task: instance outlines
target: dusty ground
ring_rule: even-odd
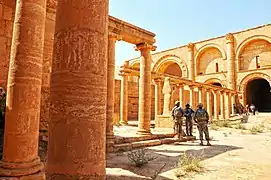
[[[134,167],[128,160],[127,153],[109,154],[107,160],[107,179],[118,180],[124,179],[129,180],[151,179],[155,172],[165,164],[167,164],[158,175],[157,180],[163,180],[178,179],[175,175],[177,164],[181,155],[185,152],[189,154],[200,156],[202,159],[201,163],[204,167],[204,171],[200,173],[192,173],[180,179],[207,180],[212,180],[216,179],[223,180],[271,180],[271,133],[270,129],[271,119],[271,114],[260,114],[256,116],[250,117],[245,125],[247,129],[251,129],[255,125],[265,123],[265,133],[251,134],[250,130],[245,130],[229,128],[220,128],[218,131],[210,130],[210,135],[213,139],[211,147],[204,146],[200,146],[198,141],[187,143],[179,143],[159,146],[148,148],[148,150],[152,156],[157,156],[157,158],[141,168]]]

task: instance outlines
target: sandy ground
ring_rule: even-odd
[[[271,140],[270,125],[266,124],[266,132],[254,135],[247,131],[229,128],[221,128],[216,131],[210,130],[210,135],[213,139],[211,142],[213,146],[199,146],[199,141],[184,143],[179,143],[157,146],[148,148],[149,153],[157,158],[146,165],[140,168],[133,166],[129,161],[127,157],[127,153],[119,153],[107,155],[107,179],[118,180],[124,179],[129,180],[151,179],[151,175],[152,177],[158,169],[165,165],[165,166],[156,178],[158,180],[171,180],[178,179],[175,174],[180,156],[185,152],[189,154],[200,156],[202,159],[201,163],[205,169],[200,173],[191,173],[179,179],[190,180],[212,180],[216,179],[223,180],[271,180]],[[271,114],[259,114],[259,115],[248,118],[248,122],[245,126],[250,129],[253,125],[262,123],[271,119]]]

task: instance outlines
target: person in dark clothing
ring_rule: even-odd
[[[193,122],[192,117],[194,113],[193,109],[190,108],[190,104],[188,103],[187,102],[186,107],[184,111],[184,115],[186,119],[185,118],[186,126],[186,132],[187,136],[193,136],[192,134],[193,126]]]

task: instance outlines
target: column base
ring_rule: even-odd
[[[104,180],[106,179],[106,175],[105,174],[103,175],[93,174],[95,175],[87,175],[75,174],[71,175],[67,174],[62,174],[54,173],[56,174],[47,173],[46,175],[46,179],[49,180],[75,180],[79,179],[90,180]]]
[[[122,121],[120,121],[120,125],[125,126],[129,125],[128,124],[128,122]]]
[[[150,135],[153,134],[149,131],[151,130],[139,129],[137,131],[138,136],[139,135]]]
[[[107,154],[108,152],[112,152],[114,147],[113,148],[114,144],[114,135],[110,134],[111,135],[107,135],[106,138],[106,150]]]
[[[18,170],[10,169],[6,169],[0,168],[0,180],[46,180],[45,172],[43,170],[41,171],[35,172],[37,173],[29,174],[29,172],[29,171],[34,170],[34,168],[32,169],[27,172],[26,170],[22,171],[19,172]],[[22,174],[23,172],[30,175],[18,175],[18,174]]]
[[[0,162],[0,177],[17,177],[30,175],[40,172],[44,169],[44,166],[42,162],[41,163],[39,158],[36,159],[30,162],[22,163],[13,163],[2,161],[4,162]]]

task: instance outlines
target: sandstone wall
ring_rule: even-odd
[[[4,4],[1,0],[0,3],[0,86],[6,87],[8,74],[9,62],[10,53],[12,40],[13,23],[14,19],[14,9],[11,8],[11,7],[4,5]]]

